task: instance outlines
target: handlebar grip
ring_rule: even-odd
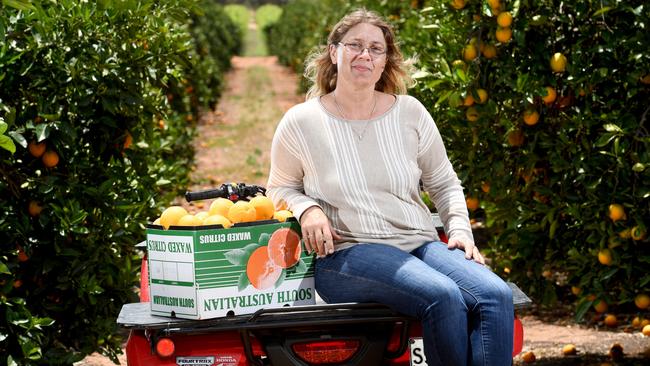
[[[228,193],[225,189],[219,188],[221,189],[215,189],[193,192],[189,192],[189,191],[185,193],[185,199],[189,202],[193,201],[198,200],[208,199],[221,197],[228,198]]]

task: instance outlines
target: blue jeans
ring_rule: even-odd
[[[506,283],[486,267],[464,257],[464,252],[458,249],[450,250],[442,242],[429,242],[409,253],[388,245],[378,244],[360,244],[340,251],[316,261],[315,276],[316,288],[320,296],[328,303],[353,302],[375,302],[382,303],[401,313],[418,318],[422,321],[424,348],[428,366],[482,365],[501,366],[511,365],[512,359],[514,313],[511,290]]]

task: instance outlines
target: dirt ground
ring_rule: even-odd
[[[197,165],[192,177],[194,183],[193,190],[209,189],[227,182],[243,182],[265,186],[268,169],[270,146],[273,132],[283,113],[293,105],[303,100],[303,96],[297,94],[297,76],[290,70],[278,64],[276,57],[234,57],[233,68],[226,76],[226,89],[216,110],[203,114],[198,127],[198,138],[195,144]],[[522,353],[513,360],[515,365],[523,365],[522,354],[532,351],[536,357],[535,365],[650,365],[650,337],[644,337],[640,331],[624,325],[607,330],[596,322],[586,325],[573,322],[570,310],[556,311],[551,314],[532,309],[519,314],[524,327],[524,348]],[[114,365],[109,359],[98,354],[92,354],[76,365],[81,366],[103,366]],[[575,344],[577,356],[563,356],[562,347],[568,344]],[[623,347],[623,357],[610,357],[610,350],[615,343]],[[193,210],[207,209],[201,202],[187,206]],[[123,354],[119,359],[122,365],[126,365],[126,358]]]

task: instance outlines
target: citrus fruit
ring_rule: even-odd
[[[493,45],[487,45],[482,49],[482,53],[485,58],[490,59],[495,58],[497,55],[497,50],[495,46]]]
[[[497,40],[502,43],[506,43],[510,41],[512,37],[512,30],[508,27],[498,27],[495,34]]]
[[[622,205],[618,204],[610,204],[608,208],[609,212],[609,218],[614,222],[615,222],[624,218],[625,216],[625,211]]]
[[[255,208],[256,212],[256,220],[267,220],[272,218],[275,210],[272,200],[268,197],[260,195],[254,197],[250,200],[250,204]]]
[[[59,158],[58,154],[54,151],[52,150],[46,150],[41,157],[43,163],[47,168],[51,168],[55,167],[58,163],[59,162]]]
[[[641,83],[648,85],[650,84],[650,74],[648,74],[640,78]]]
[[[605,249],[601,249],[598,253],[598,259],[601,264],[608,266],[612,264],[612,255],[610,250],[606,248]]]
[[[16,247],[18,251],[17,258],[19,262],[26,262],[29,258],[22,247],[23,246],[17,245],[17,247]]]
[[[483,182],[481,185],[481,190],[485,193],[489,193],[491,188],[489,183],[487,182]]]
[[[645,336],[650,336],[650,324],[645,326],[644,326],[642,330],[642,334]]]
[[[152,224],[155,225],[161,225],[160,222],[160,218],[156,218],[153,222]]]
[[[465,0],[452,0],[451,5],[453,8],[459,10],[464,8],[466,4]]]
[[[466,106],[471,106],[473,105],[475,101],[471,93],[468,93],[464,99],[463,101],[463,105]]]
[[[647,309],[650,305],[650,296],[646,294],[640,294],[636,296],[634,301],[636,306],[640,309],[643,310]]]
[[[234,204],[233,202],[225,198],[220,197],[214,200],[211,204],[209,210],[209,215],[220,215],[225,217],[228,215],[228,211]]]
[[[563,347],[562,351],[563,355],[575,355],[577,354],[577,350],[575,345],[573,344],[568,344],[564,346]]]
[[[33,200],[29,202],[28,209],[30,216],[35,217],[41,214],[43,207],[36,201]]]
[[[197,213],[193,215],[202,221],[204,221],[209,215],[210,217],[209,212],[205,211],[202,211]]]
[[[501,27],[506,28],[504,27],[509,27],[512,23],[512,16],[510,12],[501,12],[497,17],[497,24]]]
[[[39,143],[34,140],[32,140],[28,145],[28,149],[31,155],[37,158],[42,156],[45,152],[47,146],[45,142],[41,142]]]
[[[555,89],[553,87],[547,86],[546,89],[546,95],[542,97],[542,99],[546,105],[551,104],[555,101],[557,97],[557,93]]]
[[[233,223],[248,222],[255,221],[257,216],[256,208],[247,201],[238,201],[229,208],[228,213],[226,217]]]
[[[247,262],[246,271],[247,276],[252,286],[259,290],[263,290],[273,286],[279,278],[282,273],[282,268],[274,264],[269,257],[267,247],[262,246],[254,250]]]
[[[537,124],[539,120],[540,115],[539,114],[536,110],[532,109],[528,109],[524,111],[523,115],[523,119],[526,124],[530,126]]]
[[[641,319],[641,325],[640,323],[641,328],[645,327],[646,325],[650,325],[650,319]]]
[[[630,231],[630,235],[633,240],[637,241],[645,239],[646,234],[645,230],[644,230],[638,226],[634,226]]]
[[[478,110],[474,107],[468,107],[465,114],[468,121],[473,122],[478,120],[479,116]]]
[[[593,305],[596,312],[601,313],[603,313],[607,311],[608,307],[607,303],[603,300],[596,300]]]
[[[576,286],[572,286],[571,289],[572,294],[576,296],[578,296],[582,291],[582,289],[581,288]]]
[[[487,0],[488,3],[491,8],[499,8],[500,6],[500,0]]]
[[[202,220],[193,215],[188,213],[180,218],[176,224],[178,226],[198,226],[202,225]]]
[[[633,318],[632,323],[632,327],[635,328],[640,328],[641,322],[641,318],[638,316],[637,316]]]
[[[452,62],[452,67],[455,69],[461,69],[465,70],[467,69],[467,65],[464,61],[460,60],[457,59]]]
[[[293,213],[291,211],[287,210],[279,210],[274,213],[273,218],[281,222],[285,222],[288,218],[293,217]]]
[[[616,315],[612,314],[608,314],[604,319],[604,324],[609,327],[616,327],[617,323],[617,319]]]
[[[210,215],[203,220],[203,225],[221,225],[225,228],[229,228],[232,226],[232,222],[231,222],[225,217],[221,215]]]
[[[563,54],[558,52],[558,53],[553,54],[553,55],[550,60],[550,65],[551,69],[555,72],[560,73],[564,72],[566,69],[567,62],[567,58]]]
[[[476,92],[477,93],[479,97],[479,101],[476,101],[480,104],[482,104],[486,102],[488,98],[488,94],[486,90],[484,89],[477,89]]]
[[[472,197],[468,197],[466,198],[466,202],[467,208],[471,211],[473,211],[479,208],[479,202],[478,198]]]
[[[296,232],[289,228],[282,228],[274,231],[268,242],[267,249],[268,247],[269,256],[274,264],[282,268],[289,268],[297,264],[300,258],[301,250],[300,237]]]
[[[179,206],[171,206],[164,210],[160,217],[160,223],[166,230],[171,226],[176,225],[180,219],[184,216],[188,214],[188,213],[183,207]]]
[[[508,133],[507,138],[509,144],[513,147],[517,147],[523,145],[524,141],[524,133],[519,128]]]
[[[535,354],[531,351],[527,352],[522,355],[522,360],[526,363],[531,363],[535,362],[536,358]]]
[[[471,44],[464,46],[463,53],[463,59],[468,62],[469,62],[475,59],[478,55],[478,54],[477,50],[475,46]]]
[[[125,134],[125,136],[123,146],[124,149],[128,149],[132,144],[133,140],[132,135],[127,131]]]

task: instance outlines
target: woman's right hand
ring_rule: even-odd
[[[309,254],[316,252],[318,258],[334,253],[334,240],[342,239],[332,228],[328,218],[319,206],[312,206],[303,212],[300,219],[302,234],[306,249]]]

